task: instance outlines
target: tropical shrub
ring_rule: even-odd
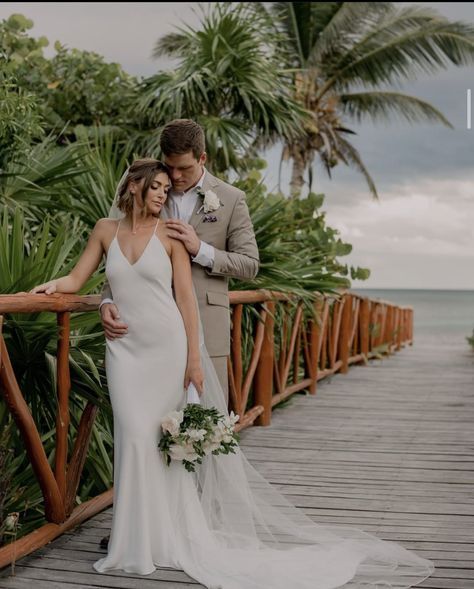
[[[34,24],[31,20],[19,14],[15,14],[0,22],[0,67],[2,71],[14,74],[22,91],[28,96],[32,95],[36,97],[43,120],[44,129],[48,134],[53,130],[60,140],[76,138],[75,126],[110,126],[123,133],[125,128],[133,124],[133,117],[135,110],[132,106],[137,99],[138,79],[126,73],[118,63],[106,63],[103,57],[93,52],[67,48],[56,42],[54,46],[56,54],[50,59],[44,57],[43,51],[50,43],[44,36],[36,40],[27,34]]]

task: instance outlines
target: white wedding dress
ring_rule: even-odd
[[[160,423],[168,412],[182,408],[185,402],[183,385],[187,354],[187,340],[182,317],[173,297],[171,262],[162,242],[154,232],[138,261],[132,265],[124,255],[115,236],[107,255],[106,274],[122,318],[129,326],[127,336],[106,343],[106,369],[114,419],[114,497],[112,525],[107,555],[92,565],[99,572],[117,569],[142,575],[151,574],[158,565],[180,569],[210,589],[267,589],[406,588],[419,583],[434,571],[433,564],[396,544],[380,540],[360,530],[351,527],[318,525],[276,491],[249,463],[239,448],[235,454],[206,457],[196,473],[189,473],[178,461],[166,465],[157,446],[161,432]],[[216,406],[221,413],[227,413],[222,390],[203,342],[201,325],[201,354],[205,377],[204,406]]]

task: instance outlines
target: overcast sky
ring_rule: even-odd
[[[397,89],[428,101],[444,113],[455,129],[425,124],[412,126],[400,120],[374,126],[368,122],[348,124],[358,134],[353,140],[376,184],[380,197],[378,203],[373,200],[362,177],[353,170],[340,166],[333,170],[333,180],[328,180],[320,166],[315,166],[315,190],[326,194],[324,207],[328,224],[339,229],[343,239],[354,245],[352,254],[340,260],[372,269],[369,281],[354,282],[354,287],[391,288],[474,289],[474,128],[468,131],[466,123],[466,95],[468,87],[474,89],[474,68],[449,68],[432,77],[424,76]],[[145,76],[169,66],[169,62],[152,60],[151,53],[155,40],[181,22],[196,25],[199,21],[199,3],[66,3],[60,2],[16,3],[2,2],[0,6],[0,19],[19,12],[34,20],[33,36],[45,35],[53,45],[56,40],[68,46],[98,52],[108,60],[118,62],[131,74]],[[474,2],[442,3],[416,3],[434,8],[450,19],[474,23]],[[280,149],[274,149],[267,154],[269,163],[266,180],[270,189],[276,186]],[[284,168],[284,184],[288,182],[290,168]]]

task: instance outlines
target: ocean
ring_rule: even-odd
[[[414,310],[414,343],[418,340],[431,341],[436,341],[440,344],[465,345],[469,349],[466,337],[472,335],[474,327],[474,291],[468,290],[377,289],[354,288],[352,291],[364,296],[383,299],[401,305],[411,306]]]

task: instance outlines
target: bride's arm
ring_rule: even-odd
[[[175,239],[171,239],[171,259],[173,270],[173,283],[176,303],[182,316],[187,336],[188,348],[187,368],[186,373],[185,388],[191,380],[196,386],[200,394],[202,394],[202,372],[200,362],[198,317],[196,306],[197,304],[193,289],[191,269],[191,265],[189,254],[181,241]]]
[[[33,288],[29,293],[40,293],[51,294],[55,292],[68,293],[74,293],[80,290],[90,276],[97,268],[104,252],[103,243],[103,236],[106,223],[110,223],[110,219],[100,219],[96,224],[90,236],[86,247],[77,263],[71,272],[66,276],[46,282]]]

